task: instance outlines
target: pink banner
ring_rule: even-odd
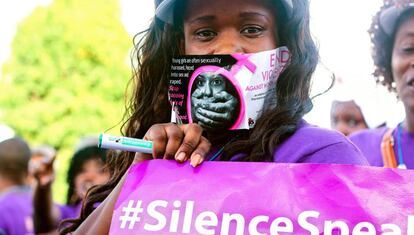
[[[194,169],[188,164],[179,164],[173,161],[153,160],[132,166],[115,207],[110,233],[115,234],[244,234],[258,235],[267,234],[302,234],[313,235],[320,234],[387,235],[414,234],[414,171],[345,165],[311,164],[244,163],[238,162],[206,162]]]

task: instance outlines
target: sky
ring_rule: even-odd
[[[371,18],[380,6],[383,0],[311,0],[311,28],[313,36],[319,46],[321,62],[315,74],[312,89],[312,96],[325,91],[331,83],[332,72],[341,82],[336,83],[334,88],[313,100],[314,109],[304,117],[310,123],[329,128],[330,123],[329,119],[331,102],[335,99],[340,100],[348,100],[353,98],[361,107],[369,125],[373,127],[383,122],[387,122],[390,126],[394,126],[403,119],[403,109],[401,104],[397,102],[395,95],[390,94],[381,87],[376,86],[372,73],[373,67],[370,55],[370,39],[367,31],[370,25]],[[16,29],[16,25],[38,5],[46,5],[53,0],[6,0],[0,2],[0,65],[6,60],[10,53],[10,44]],[[153,0],[120,0],[121,6],[121,19],[128,33],[132,36],[145,29],[154,13]]]

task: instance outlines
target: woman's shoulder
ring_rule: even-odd
[[[371,166],[383,166],[382,156],[381,151],[381,143],[383,138],[385,134],[389,129],[388,127],[382,127],[378,128],[360,131],[353,134],[349,137],[352,142],[358,147],[367,159]]]
[[[69,205],[57,204],[60,214],[60,216],[59,220],[61,220],[73,218],[77,218],[80,213],[82,203],[80,203],[73,205]]]
[[[276,162],[290,162],[313,163],[326,163],[349,164],[367,165],[367,161],[362,155],[358,148],[354,145],[342,134],[336,131],[331,130],[308,124],[306,121],[302,120],[296,132],[282,143],[275,151],[274,156]]]
[[[303,146],[307,148],[315,149],[322,148],[340,143],[352,144],[343,134],[337,131],[324,128],[312,125],[303,120],[302,120],[296,132],[286,141],[293,145],[299,145]]]
[[[384,127],[378,127],[380,128],[368,129],[356,132],[349,136],[349,138],[354,144],[371,142],[374,140],[377,141],[381,141],[384,135],[389,129],[390,128]]]

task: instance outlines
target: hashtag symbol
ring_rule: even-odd
[[[140,222],[141,218],[140,218],[139,214],[143,212],[142,203],[141,199],[140,201],[139,199],[134,207],[134,200],[130,200],[128,204],[128,206],[122,208],[122,211],[125,213],[119,218],[121,222],[120,228],[123,229],[128,225],[128,229],[133,229],[135,225],[135,223]]]

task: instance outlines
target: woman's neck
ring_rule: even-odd
[[[414,112],[411,112],[407,110],[406,113],[406,117],[404,123],[405,130],[410,133],[414,133]]]
[[[5,177],[0,177],[0,194],[5,192],[15,187],[19,187],[24,186],[24,184],[20,184],[11,180],[9,180]]]

